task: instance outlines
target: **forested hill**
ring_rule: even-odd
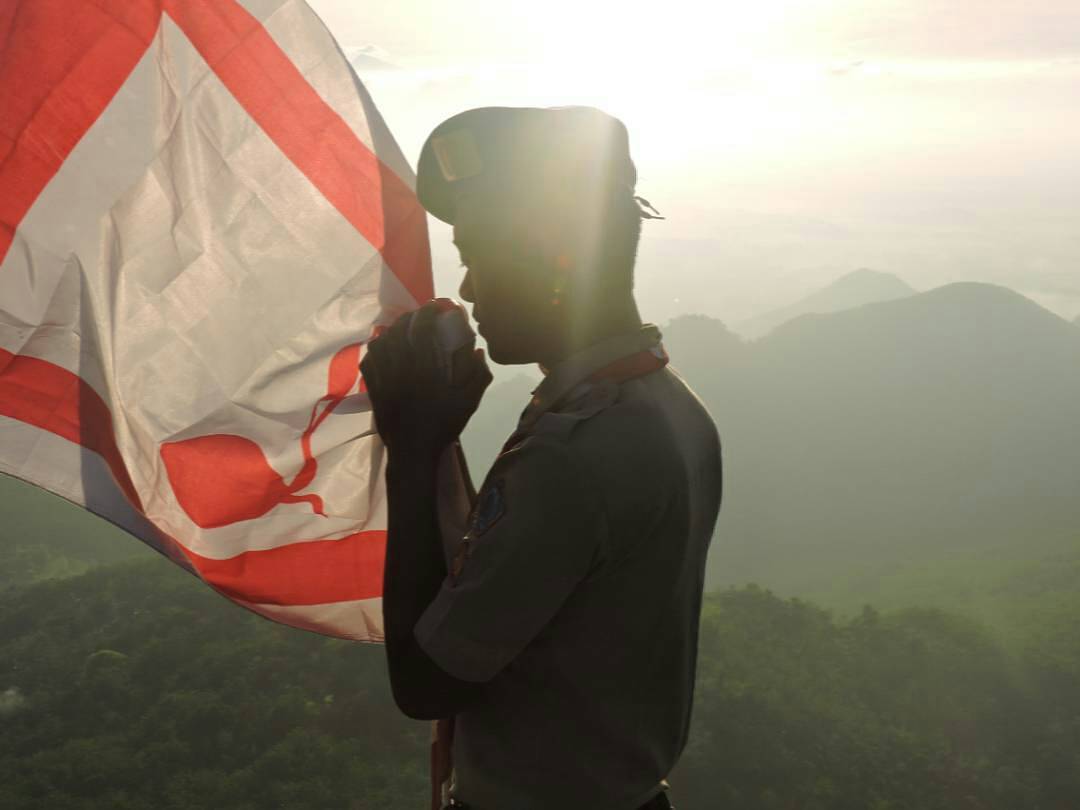
[[[425,802],[428,727],[402,718],[390,702],[381,648],[330,640],[272,624],[231,605],[162,559],[104,567],[75,578],[10,589],[0,594],[0,781],[4,810],[309,810],[415,810]],[[852,621],[837,622],[820,609],[752,587],[712,594],[704,611],[694,727],[683,762],[671,777],[679,810],[804,808],[808,810],[891,808],[930,810],[1063,810],[1080,806],[1080,628],[1071,613],[1044,622],[1026,645],[1005,649],[975,622],[927,609],[884,615],[868,609]]]
[[[1014,292],[990,285],[958,284],[902,299],[828,315],[808,315],[791,322],[756,344],[728,345],[723,357],[680,339],[681,323],[670,324],[673,360],[706,399],[725,438],[726,500],[710,570],[714,582],[763,581],[801,589],[817,578],[835,576],[838,565],[853,562],[894,563],[941,551],[1026,543],[1031,538],[1072,534],[1080,524],[1080,429],[1080,335],[1069,324]]]
[[[158,556],[150,548],[111,524],[52,494],[0,473],[0,593],[6,588],[51,579],[70,577],[102,565],[139,559],[149,559]]]

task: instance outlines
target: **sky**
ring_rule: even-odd
[[[450,4],[402,0],[372,7],[349,0],[310,0],[355,66],[413,165],[427,132],[453,113],[475,106],[592,104],[622,118],[629,128],[641,193],[668,217],[664,222],[647,222],[637,276],[644,315],[657,321],[697,310],[733,323],[787,303],[860,266],[894,273],[921,290],[964,279],[1003,284],[1023,292],[1064,317],[1080,316],[1080,25],[1078,0],[799,0],[622,2],[463,0]],[[452,293],[457,266],[446,229],[433,222],[432,237],[439,293]]]

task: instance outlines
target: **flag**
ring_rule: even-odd
[[[433,296],[425,217],[413,194],[413,175],[374,105],[320,19],[300,0],[10,0],[0,5],[0,470],[53,492],[125,528],[239,604],[283,623],[343,638],[381,640],[380,599],[387,513],[383,476],[384,459],[357,368],[365,343],[379,327]]]

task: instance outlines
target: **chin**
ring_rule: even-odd
[[[523,346],[518,345],[512,340],[505,340],[484,334],[487,345],[487,354],[492,361],[501,365],[507,365],[528,364],[537,362],[533,352],[525,351]]]
[[[518,363],[522,361],[516,360],[513,354],[508,352],[497,343],[493,343],[489,341],[487,344],[487,353],[489,358],[494,362],[503,365],[510,365]]]

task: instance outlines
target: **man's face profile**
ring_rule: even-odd
[[[462,201],[454,228],[454,241],[460,253],[465,273],[460,289],[461,298],[473,304],[473,315],[479,333],[487,341],[490,357],[500,364],[536,363],[549,354],[560,332],[561,304],[556,277],[556,245],[542,235],[542,228],[516,210],[502,209],[489,202]]]

